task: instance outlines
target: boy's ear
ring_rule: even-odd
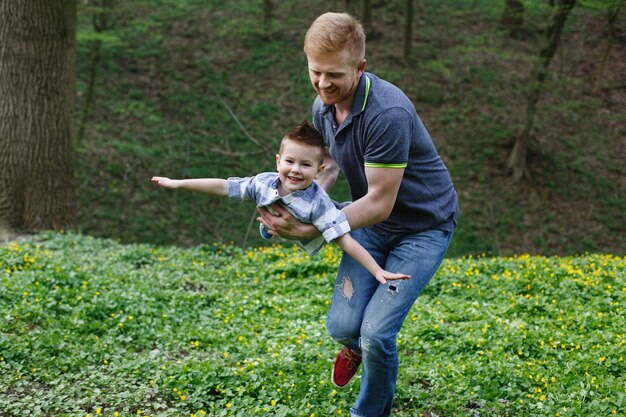
[[[324,166],[323,164],[319,166],[318,169],[317,175],[315,176],[316,180],[325,168],[325,164]]]
[[[278,170],[280,159],[280,154],[276,154],[276,168],[278,172]]]

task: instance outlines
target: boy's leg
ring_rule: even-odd
[[[263,224],[264,223],[259,223],[259,232],[262,238],[267,239],[269,239],[268,240],[273,238],[273,236],[269,231]]]

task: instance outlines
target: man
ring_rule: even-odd
[[[336,358],[332,374],[333,384],[343,387],[352,379],[362,361],[362,376],[359,396],[351,409],[351,416],[378,417],[387,416],[391,413],[399,364],[396,343],[396,336],[416,299],[433,276],[443,259],[455,229],[458,215],[457,195],[448,171],[437,152],[428,133],[407,96],[395,86],[365,71],[365,36],[361,25],[349,15],[341,13],[326,13],[317,18],[306,33],[304,45],[311,82],[318,95],[313,105],[313,123],[322,134],[329,151],[325,161],[326,168],[318,180],[326,190],[331,190],[340,169],[348,181],[353,202],[342,208],[353,231],[352,236],[388,271],[401,271],[411,276],[409,280],[381,284],[346,253],[341,261],[327,322],[328,334],[343,346]],[[309,226],[298,222],[282,209],[276,217],[262,208],[260,221],[274,234],[290,239],[314,237],[317,233]]]

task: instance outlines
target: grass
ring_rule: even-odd
[[[186,248],[141,244],[125,245],[113,240],[98,239],[79,234],[45,233],[0,247],[0,416],[295,416],[344,416],[358,393],[358,380],[339,392],[329,382],[329,370],[338,346],[325,335],[325,320],[340,252],[331,245],[312,260],[296,248],[275,246],[244,250],[237,246],[214,244]],[[401,363],[395,407],[396,416],[626,416],[625,346],[626,342],[626,257],[607,254],[589,254],[573,257],[550,257],[523,255],[508,257],[468,257],[447,259],[412,310],[397,340]]]

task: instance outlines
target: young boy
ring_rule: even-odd
[[[277,173],[262,173],[252,177],[223,179],[213,178],[188,179],[178,180],[154,176],[151,181],[163,187],[171,189],[181,189],[219,196],[227,196],[232,199],[252,199],[261,207],[268,207],[275,203],[279,203],[295,217],[304,222],[314,224],[322,234],[320,238],[299,242],[300,246],[312,256],[318,252],[323,244],[335,240],[343,250],[354,258],[374,276],[380,283],[385,284],[387,280],[408,279],[408,275],[388,272],[381,268],[370,254],[349,235],[350,226],[343,212],[336,207],[321,186],[314,181],[324,169],[325,147],[323,139],[319,132],[305,121],[290,131],[282,140],[279,152],[276,156]],[[262,234],[268,231],[261,229]]]

